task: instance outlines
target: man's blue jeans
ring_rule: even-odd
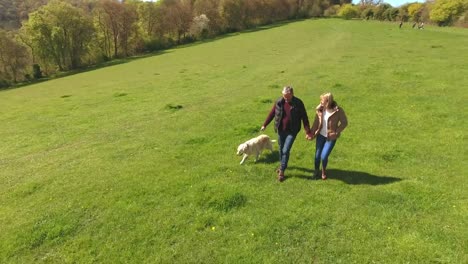
[[[316,139],[316,143],[315,162],[315,170],[319,170],[320,166],[320,162],[322,161],[322,169],[326,169],[328,161],[328,158],[331,152],[335,145],[336,141],[337,140],[327,140],[327,138],[320,134],[319,134]]]
[[[278,132],[279,155],[280,166],[280,170],[284,172],[287,168],[290,155],[290,151],[297,135],[285,132]]]

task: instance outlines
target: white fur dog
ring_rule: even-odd
[[[239,145],[237,149],[237,155],[244,155],[242,160],[241,160],[240,164],[243,164],[248,156],[251,155],[255,154],[256,156],[255,161],[257,161],[259,156],[264,149],[269,149],[270,151],[274,151],[273,150],[272,142],[276,142],[276,140],[271,140],[269,136],[265,135],[261,135],[257,137],[249,140]]]

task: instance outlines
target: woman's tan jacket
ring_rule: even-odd
[[[348,124],[347,118],[344,111],[340,106],[336,106],[328,119],[327,132],[327,140],[336,140],[339,136],[341,132],[345,129]],[[314,122],[311,128],[311,132],[314,132],[313,137],[315,137],[319,134],[322,127],[323,119],[323,111],[326,111],[319,104],[316,109],[316,113]]]

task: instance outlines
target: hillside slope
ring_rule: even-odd
[[[466,113],[462,108],[467,100],[468,70],[468,34],[466,30],[428,27],[424,30],[399,29],[396,24],[328,19],[287,23],[166,51],[157,55],[106,68],[0,92],[0,235],[0,263],[155,263],[217,263],[222,262],[315,263],[466,263],[467,214]],[[275,177],[278,151],[264,153],[257,164],[251,158],[241,167],[235,152],[237,145],[255,135],[285,84],[293,85],[296,95],[304,101],[311,119],[322,92],[331,91],[348,116],[349,126],[338,141],[329,161],[329,181],[309,181],[308,176],[312,173],[315,142],[306,142],[303,130],[299,133],[293,148],[286,181],[278,184]],[[275,138],[271,124],[264,133]]]

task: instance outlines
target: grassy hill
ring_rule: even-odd
[[[398,29],[398,25],[374,22],[331,20],[306,20],[239,34],[176,49],[151,57],[25,87],[0,92],[0,262],[5,263],[221,263],[311,263],[467,263],[467,215],[466,110],[468,78],[468,30],[454,28]],[[338,141],[329,161],[329,181],[307,180],[313,169],[314,142],[307,142],[301,130],[293,148],[286,181],[278,184],[274,171],[278,152],[265,153],[256,165],[251,158],[241,167],[235,152],[238,144],[256,135],[275,99],[280,96],[281,86],[294,85],[296,95],[305,102],[310,118],[322,92],[331,91],[348,116],[349,126]],[[271,124],[265,132],[275,137]]]

